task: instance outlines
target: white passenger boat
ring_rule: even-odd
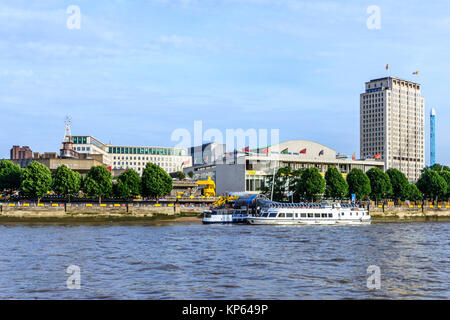
[[[202,222],[205,224],[219,224],[232,223],[232,210],[225,208],[223,209],[214,209],[204,210],[203,213],[203,218]]]
[[[225,208],[221,209],[211,209],[203,211],[203,218],[202,222],[205,224],[218,224],[239,223],[247,223],[247,218],[252,216],[247,214],[245,210]]]
[[[318,224],[323,225],[350,224],[371,224],[371,219],[370,214],[366,209],[358,207],[354,205],[344,204],[327,204],[305,203],[281,203],[273,202],[262,208],[258,216],[247,217],[247,223],[257,225],[287,225]]]

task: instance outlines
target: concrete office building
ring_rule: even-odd
[[[225,159],[224,163],[215,163],[199,165],[184,169],[185,174],[192,170],[194,174],[193,178],[204,180],[210,177],[215,181],[216,187],[216,195],[222,195],[234,192],[243,192],[257,194],[260,188],[265,185],[272,176],[275,169],[282,167],[290,166],[294,170],[315,167],[324,175],[329,166],[334,166],[345,176],[354,168],[358,168],[367,171],[372,168],[377,167],[384,171],[384,162],[380,160],[369,159],[359,160],[354,160],[341,156],[334,150],[326,146],[312,141],[304,140],[291,140],[260,149],[255,152],[243,152],[233,153]]]
[[[120,146],[103,143],[91,136],[72,136],[74,150],[79,154],[99,154],[103,155],[103,161],[106,166],[111,167],[112,172],[120,172],[128,168],[133,168],[140,176],[148,162],[154,163],[160,166],[168,173],[180,171],[185,167],[190,166],[192,162],[191,158],[187,153],[185,149],[180,148],[129,146]]]
[[[403,172],[411,182],[416,181],[420,176],[421,170],[425,165],[425,112],[424,99],[421,95],[421,84],[393,77],[386,77],[365,82],[365,92],[360,95],[360,154],[362,158],[369,157],[378,157],[385,162],[385,169],[395,168]]]

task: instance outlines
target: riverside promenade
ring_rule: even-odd
[[[140,222],[160,220],[167,220],[176,221],[180,219],[185,222],[187,217],[192,221],[201,221],[197,218],[210,204],[194,203],[190,204],[170,203],[138,203],[134,202],[108,203],[61,203],[57,202],[51,203],[21,202],[12,202],[10,203],[0,203],[0,222],[107,222]],[[439,203],[434,205],[430,203],[418,204],[403,204],[397,205],[389,202],[385,204],[370,204],[369,209],[373,222],[403,222],[426,221],[450,221],[450,207],[447,202]]]
[[[131,203],[57,203],[47,203],[20,202],[16,203],[0,203],[0,223],[5,222],[113,222],[151,222],[163,220],[178,221],[185,221],[189,220],[196,221],[201,219],[194,219],[208,206],[199,204],[157,203],[153,204]]]

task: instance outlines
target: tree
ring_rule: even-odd
[[[423,199],[423,195],[422,194],[415,184],[410,184],[409,187],[409,193],[407,198],[411,201],[417,202]]]
[[[83,182],[83,189],[85,193],[92,197],[97,197],[100,204],[102,197],[110,197],[112,194],[112,177],[110,172],[105,166],[99,165],[101,166],[95,166],[90,169],[87,173],[85,178]]]
[[[39,204],[41,198],[51,189],[52,183],[52,176],[50,170],[44,165],[38,162],[33,161],[24,169],[21,185],[21,193],[29,197],[33,198],[37,198]]]
[[[303,171],[302,175],[297,184],[297,192],[301,195],[306,199],[314,202],[321,197],[325,190],[325,181],[324,179],[316,167],[312,167]]]
[[[184,172],[180,171],[178,171],[175,173],[175,177],[179,179],[180,180],[184,180],[186,178],[186,174],[185,176]]]
[[[287,167],[280,167],[276,172],[274,178],[273,175],[267,177],[265,185],[260,188],[260,190],[266,197],[270,198],[274,201],[282,201],[286,199],[287,193],[290,189],[290,182],[295,178],[291,178],[292,174],[291,173],[291,169],[288,165]],[[272,192],[272,184],[273,186],[273,195]]]
[[[57,194],[65,197],[76,196],[81,186],[81,175],[77,172],[75,172],[66,166],[61,164],[53,173],[52,178],[53,183],[52,186],[53,191]]]
[[[347,176],[347,181],[349,189],[349,194],[355,194],[356,199],[360,200],[366,198],[371,192],[371,188],[370,181],[366,174],[361,169],[353,168]]]
[[[341,199],[345,197],[348,193],[348,184],[336,167],[330,166],[327,170],[325,174],[326,187],[325,191],[326,197],[336,199]]]
[[[150,197],[154,198],[158,201],[160,197],[164,196],[169,194],[172,189],[172,179],[162,168],[155,164],[151,163],[147,163],[145,168],[144,168],[141,180],[141,185],[142,195],[146,197]]]
[[[385,199],[392,192],[392,188],[390,180],[388,174],[384,172],[378,168],[373,168],[368,170],[366,174],[370,181],[371,192],[370,195],[371,199],[377,202],[382,199]]]
[[[411,187],[409,182],[405,175],[400,171],[399,170],[394,168],[389,168],[386,172],[388,175],[391,183],[392,189],[392,197],[396,200],[404,200],[409,197]]]
[[[21,185],[22,174],[22,170],[19,166],[14,164],[11,160],[0,160],[0,192],[6,189],[11,191],[19,189]]]
[[[138,174],[135,170],[131,169],[127,169],[119,176],[117,180],[118,182],[116,186],[116,195],[121,198],[127,199],[134,198],[141,193],[141,180]]]
[[[428,169],[429,170],[424,170],[421,176],[417,182],[417,188],[421,191],[425,198],[431,199],[433,202],[439,197],[444,197],[447,193],[447,184],[444,178],[440,176],[438,172]]]
[[[450,198],[450,171],[444,170],[443,170],[439,172],[439,175],[446,181],[447,187],[447,191],[443,198],[444,199],[446,200]]]
[[[188,174],[188,176],[192,179],[194,175],[193,171],[189,171]]]
[[[425,168],[425,170],[431,170],[439,172],[444,171],[450,171],[450,168],[447,166],[436,163],[433,165]]]

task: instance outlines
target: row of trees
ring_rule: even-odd
[[[289,197],[296,202],[301,200],[316,201],[322,197],[337,199],[349,198],[354,193],[357,200],[371,199],[377,202],[383,199],[405,200],[418,201],[425,199],[436,200],[446,200],[450,198],[450,167],[435,165],[424,169],[420,178],[416,183],[410,183],[402,172],[396,169],[392,168],[384,172],[378,168],[372,168],[365,173],[362,169],[353,169],[345,179],[336,167],[329,167],[323,178],[317,168],[313,167],[308,169],[292,171],[290,167],[279,168],[274,177],[267,180],[266,185],[260,189],[266,196],[270,197],[273,190],[273,201],[283,201]]]
[[[96,166],[91,168],[87,173],[84,179],[79,173],[72,170],[64,165],[58,167],[52,174],[48,167],[38,162],[32,162],[23,170],[17,165],[8,160],[0,160],[0,191],[10,193],[17,191],[23,196],[39,200],[50,191],[68,199],[72,197],[78,196],[80,192],[90,197],[98,198],[99,202],[104,198],[115,196],[124,199],[130,199],[140,195],[147,197],[158,199],[169,194],[172,189],[172,179],[162,168],[149,162],[143,170],[142,179],[134,169],[127,169],[114,181],[110,171],[103,166]]]

